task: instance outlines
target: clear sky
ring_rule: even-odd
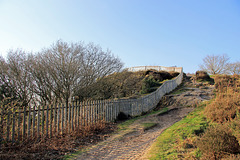
[[[59,39],[69,42],[74,42],[83,41],[86,43],[93,42],[100,45],[104,50],[109,49],[125,63],[125,67],[150,65],[171,66],[182,66],[185,72],[192,73],[199,69],[198,65],[202,63],[202,59],[207,55],[228,54],[232,61],[240,61],[240,0],[0,0],[0,54],[5,57],[8,50],[19,48],[29,51],[37,52],[43,48],[48,47]]]

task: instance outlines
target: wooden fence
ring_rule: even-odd
[[[175,79],[164,82],[156,91],[148,95],[135,99],[104,100],[89,101],[81,102],[76,102],[67,106],[62,104],[38,107],[19,109],[14,108],[6,114],[1,113],[0,120],[0,137],[1,141],[10,141],[14,142],[23,140],[30,137],[51,137],[61,134],[59,135],[70,133],[74,131],[78,131],[82,129],[87,126],[93,126],[100,123],[110,122],[116,120],[119,113],[121,112],[132,117],[137,116],[154,109],[164,95],[168,93],[174,89],[182,82],[183,75],[182,68],[180,73]]]
[[[182,70],[182,67],[171,67],[157,66],[135,66],[137,67],[131,67],[126,69],[129,71],[133,71],[133,72],[137,71],[148,70],[153,69],[159,71],[169,71],[167,72],[172,71],[179,72],[179,74]]]

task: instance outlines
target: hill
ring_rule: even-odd
[[[219,75],[213,77],[215,82],[214,88],[215,99],[201,103],[185,118],[167,129],[157,138],[156,142],[152,145],[150,150],[146,156],[150,159],[226,159],[235,160],[240,159],[239,155],[240,151],[240,112],[240,75],[235,75],[231,76],[227,75]],[[196,86],[201,86],[200,88],[208,88],[208,86],[203,86],[196,84]]]
[[[154,91],[166,80],[167,80],[171,79],[175,77],[180,73],[176,72],[171,72],[151,70],[144,71],[132,72],[125,70],[123,71],[114,73],[99,79],[94,83],[91,85],[81,89],[77,96],[82,95],[78,97],[81,99],[96,99],[94,100],[102,99],[125,98],[136,98],[141,96],[141,95],[150,93]]]

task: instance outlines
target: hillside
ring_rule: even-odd
[[[214,159],[235,160],[240,159],[239,153],[240,153],[240,115],[239,116],[240,108],[240,75],[234,75],[232,76],[226,75],[213,76],[215,81],[214,90],[215,98],[210,101],[206,101],[200,104],[185,118],[167,129],[159,136],[146,155],[147,158],[152,160],[159,159]],[[201,86],[201,88],[209,88],[198,84],[204,84],[196,82],[196,86]]]
[[[202,102],[202,101],[211,99],[212,95],[212,88],[189,88],[189,86],[183,85],[175,91],[166,96],[165,95],[165,100],[172,103],[170,103],[167,106],[165,102],[165,107],[159,104],[157,109],[149,114],[134,118],[126,121],[122,123],[118,124],[118,130],[112,135],[104,141],[85,150],[80,151],[80,154],[71,155],[73,159],[137,159],[146,159],[146,152],[156,139],[164,130],[185,117],[189,112],[193,111],[196,104]],[[183,84],[191,83],[187,78]]]
[[[151,70],[144,71],[132,72],[124,70],[124,71],[120,72],[116,72],[114,73],[99,79],[93,84],[85,88],[82,88],[78,94],[79,95],[81,95],[80,99],[103,99],[124,98],[136,98],[141,96],[141,95],[150,93],[156,90],[163,82],[163,81],[171,79],[175,77],[180,73],[176,72],[171,72]]]

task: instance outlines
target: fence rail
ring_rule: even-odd
[[[14,109],[6,114],[1,113],[0,120],[0,137],[1,141],[10,141],[14,142],[23,140],[30,137],[52,137],[52,136],[70,133],[70,132],[80,130],[87,126],[93,126],[100,123],[110,122],[116,120],[120,112],[133,117],[149,111],[155,108],[161,99],[165,94],[170,92],[176,88],[182,81],[183,75],[182,68],[177,68],[175,67],[174,71],[179,71],[180,73],[176,78],[165,82],[154,92],[148,95],[135,99],[104,100],[89,101],[81,102],[76,102],[67,106],[62,104],[46,106],[30,108],[25,108],[22,110],[18,109]]]

